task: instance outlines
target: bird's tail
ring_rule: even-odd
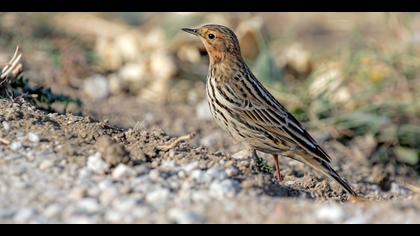
[[[359,198],[358,194],[354,191],[350,185],[342,178],[339,175],[331,166],[330,164],[323,160],[316,158],[304,158],[300,156],[298,157],[295,156],[294,159],[296,159],[307,164],[316,170],[320,172],[326,176],[332,179],[342,186],[345,191],[352,195],[352,197]]]

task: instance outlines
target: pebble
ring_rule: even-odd
[[[146,68],[145,68],[143,63],[128,63],[121,68],[118,75],[122,80],[133,82],[137,82],[143,80],[145,75],[146,75]]]
[[[30,142],[37,143],[40,141],[40,138],[38,134],[31,132],[28,133],[28,138]]]
[[[232,168],[227,168],[225,171],[228,177],[233,177],[238,175],[239,171],[236,167],[230,167]]]
[[[6,132],[8,132],[10,129],[10,124],[8,122],[4,121],[3,120],[2,125],[3,127]]]
[[[195,170],[191,172],[191,176],[192,180],[196,181],[198,183],[202,183],[206,182],[205,179],[205,175],[204,171],[198,169],[196,170]]]
[[[112,223],[121,223],[125,214],[111,209],[112,210],[107,211],[104,216],[106,221]]]
[[[156,181],[160,179],[160,171],[156,169],[154,169],[150,171],[149,174],[149,178],[152,180]]]
[[[112,205],[114,210],[116,210],[120,212],[130,212],[137,204],[135,199],[127,198],[125,199],[116,199],[113,203]]]
[[[91,77],[86,79],[85,79],[83,88],[85,93],[90,97],[93,99],[102,99],[107,98],[110,92],[109,86],[107,78],[101,75],[95,75]]]
[[[410,191],[406,188],[405,187],[398,184],[394,182],[391,185],[391,187],[390,192],[398,195],[408,195]]]
[[[167,202],[170,196],[170,193],[168,189],[161,188],[159,189],[158,189],[148,193],[146,196],[146,201],[149,203],[157,205]]]
[[[27,222],[35,215],[35,211],[33,209],[27,208],[22,208],[24,209],[20,209],[15,215],[13,219],[16,223],[22,223]]]
[[[54,162],[50,160],[45,160],[41,162],[39,166],[39,169],[42,170],[46,170],[54,166]]]
[[[22,143],[17,141],[10,144],[10,149],[14,151],[16,151],[22,148]]]
[[[120,164],[113,170],[112,175],[112,177],[115,179],[124,179],[129,177],[133,175],[134,175],[134,171],[131,168],[124,164]]]
[[[217,167],[213,167],[206,171],[206,175],[210,177],[213,180],[222,180],[227,178],[227,174],[225,170],[225,169]]]
[[[195,224],[200,222],[201,220],[200,216],[197,214],[193,212],[179,208],[173,208],[168,211],[168,215],[169,219],[173,221],[178,224]]]
[[[61,205],[56,204],[52,204],[50,205],[45,209],[44,214],[47,218],[50,218],[57,217],[57,215],[59,215],[62,210],[63,209],[59,206]]]
[[[78,203],[78,207],[84,211],[88,212],[89,213],[93,213],[98,211],[102,208],[101,207],[97,201],[96,199],[92,198],[84,198],[86,199],[81,199]]]
[[[198,168],[198,164],[200,164],[196,161],[192,161],[194,162],[189,163],[186,165],[182,167],[182,170],[186,172],[188,174],[192,172],[192,171],[197,169]]]
[[[81,187],[77,187],[79,188],[74,188],[74,189],[70,191],[69,195],[70,199],[76,200],[80,200],[81,199],[85,196],[87,191],[83,188]]]
[[[119,194],[118,190],[114,187],[113,188],[109,188],[105,189],[101,192],[99,196],[99,200],[102,205],[107,205],[111,203]]]
[[[222,136],[220,132],[214,132],[204,137],[200,140],[200,145],[207,147],[211,147],[216,146],[219,141],[220,139],[221,141],[221,136]]]
[[[205,99],[197,105],[196,110],[197,117],[202,120],[210,120],[212,119],[212,115],[208,104],[207,100]]]
[[[233,197],[237,193],[239,192],[241,187],[240,186],[239,182],[235,180],[226,179],[222,181],[214,181],[210,186],[210,194],[214,197],[221,199],[225,198],[226,197]]]
[[[109,165],[104,161],[103,161],[101,157],[101,153],[97,152],[97,153],[89,157],[88,158],[87,164],[87,168],[93,172],[99,174],[105,174],[105,172],[109,169]]]
[[[316,210],[315,215],[316,218],[323,221],[334,222],[339,222],[343,219],[344,215],[344,212],[342,208],[336,205],[327,205],[329,206],[324,206]]]

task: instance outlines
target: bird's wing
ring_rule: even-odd
[[[220,86],[218,90],[222,92],[223,97],[229,98],[225,101],[232,110],[238,113],[241,117],[243,119],[251,124],[256,124],[271,134],[281,139],[287,138],[309,153],[324,160],[328,163],[331,163],[331,158],[317,143],[314,139],[296,119],[293,115],[289,113],[285,107],[281,105],[259,81],[255,79],[250,80],[232,81],[231,84],[226,83]]]

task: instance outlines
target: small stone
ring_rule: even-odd
[[[119,77],[123,80],[131,82],[137,82],[143,80],[146,74],[146,69],[144,65],[144,63],[131,63],[124,65],[119,72]]]
[[[42,170],[46,170],[54,166],[54,162],[50,160],[44,160],[44,162],[43,160],[39,166],[39,169]]]
[[[10,144],[10,149],[14,151],[17,151],[22,148],[22,143],[17,141],[18,142],[14,142]]]
[[[163,160],[160,166],[160,169],[166,172],[174,171],[176,168],[176,164],[175,160],[165,160],[164,162]]]
[[[125,214],[114,210],[111,210],[107,211],[104,217],[105,217],[105,220],[111,223],[121,223],[123,218]]]
[[[118,195],[119,194],[116,188],[108,188],[110,189],[105,189],[100,193],[99,200],[102,205],[107,205],[111,203]]]
[[[93,224],[97,223],[97,218],[81,215],[73,215],[75,216],[70,216],[70,217],[66,219],[66,223],[71,224]]]
[[[226,169],[226,171],[225,171],[228,177],[233,177],[238,175],[239,171],[237,168],[233,167]]]
[[[183,172],[184,171],[188,174],[192,172],[192,171],[197,169],[198,167],[198,162],[196,161],[194,161],[182,167]]]
[[[398,195],[405,195],[409,194],[409,190],[403,186],[400,185],[394,182],[392,184],[391,182],[391,187],[390,192]]]
[[[120,212],[130,212],[137,204],[135,199],[131,199],[127,198],[128,199],[119,199],[114,201],[112,205],[114,209]]]
[[[213,182],[210,186],[210,194],[214,197],[222,199],[226,197],[233,197],[235,194],[239,192],[241,187],[238,181],[234,180],[226,179],[222,181],[217,181]]]
[[[93,172],[99,174],[105,174],[108,169],[109,169],[109,165],[105,162],[103,161],[101,157],[101,153],[97,152],[97,153],[89,157],[88,158],[87,164],[87,168]]]
[[[131,168],[124,164],[120,164],[113,170],[112,175],[112,177],[115,179],[122,179],[127,178],[133,175],[134,175],[134,171]]]
[[[207,100],[204,100],[198,104],[196,108],[196,113],[198,118],[202,120],[210,120],[212,119],[212,115],[208,104]]]
[[[206,175],[207,175],[212,179],[222,180],[227,178],[227,174],[225,170],[222,168],[216,167],[214,167],[207,170]]]
[[[241,151],[236,153],[232,155],[232,158],[236,160],[246,160],[250,158],[251,156],[251,154],[249,150],[243,150]]]
[[[80,200],[81,199],[85,196],[86,196],[87,191],[83,188],[76,188],[72,190],[71,191],[69,194],[70,199],[76,200]]]
[[[194,170],[191,172],[191,176],[192,180],[196,181],[198,183],[204,183],[205,181],[205,175],[204,171],[197,169],[198,170]]]
[[[201,217],[199,217],[199,215],[193,212],[178,208],[173,208],[168,211],[168,215],[169,219],[170,219],[176,223],[181,224],[193,224],[198,223],[201,221]]]
[[[200,144],[203,146],[208,147],[212,147],[216,145],[222,137],[221,133],[217,131],[218,132],[214,132],[204,137],[200,140]]]
[[[173,76],[177,74],[178,70],[177,66],[176,65],[174,57],[167,53],[166,51],[162,50],[156,50],[152,53],[150,61],[150,67],[153,74],[155,76],[159,79],[162,79],[167,80],[172,78]]]
[[[170,193],[168,189],[158,189],[147,194],[146,197],[146,201],[152,204],[156,204],[157,205],[161,204],[165,202],[169,199]]]
[[[154,169],[149,172],[149,177],[151,180],[158,181],[160,178],[160,171],[156,169]]]
[[[61,210],[62,212],[62,207],[61,209],[60,205],[56,204],[52,204],[47,207],[43,213],[46,217],[51,218],[55,217],[60,214]]]
[[[342,220],[344,216],[344,211],[338,206],[334,205],[330,205],[328,206],[324,206],[316,210],[315,215],[318,219],[330,222],[338,222]]]
[[[15,215],[13,219],[16,223],[23,223],[27,222],[34,216],[35,212],[33,209],[27,208],[22,208],[24,209],[20,209]]]
[[[28,133],[28,138],[30,142],[37,143],[40,141],[40,138],[38,134],[31,132]]]
[[[109,96],[109,85],[106,77],[105,77],[101,75],[95,75],[89,78],[88,78],[84,81],[84,85],[83,87],[84,91],[87,95],[93,99],[103,99]]]
[[[179,171],[177,174],[178,178],[183,179],[187,177],[187,175],[185,171],[183,170]]]
[[[101,207],[96,200],[97,199],[91,198],[86,198],[81,200],[80,200],[78,204],[78,207],[84,211],[91,213],[93,213],[98,211],[102,208]]]
[[[10,124],[8,122],[4,121],[3,120],[2,124],[5,131],[8,132],[10,129]]]

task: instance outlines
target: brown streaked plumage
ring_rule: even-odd
[[[182,29],[187,32],[198,36],[203,43],[209,55],[210,62],[206,88],[208,100],[211,112],[219,126],[232,136],[234,140],[245,145],[249,148],[273,155],[275,163],[277,177],[281,182],[282,178],[278,162],[278,155],[286,156],[307,164],[339,183],[343,188],[353,196],[357,196],[348,183],[340,177],[336,171],[331,167],[331,158],[317,143],[298,121],[282,106],[258,80],[253,74],[242,58],[238,40],[233,31],[223,25],[206,25],[196,29]]]

